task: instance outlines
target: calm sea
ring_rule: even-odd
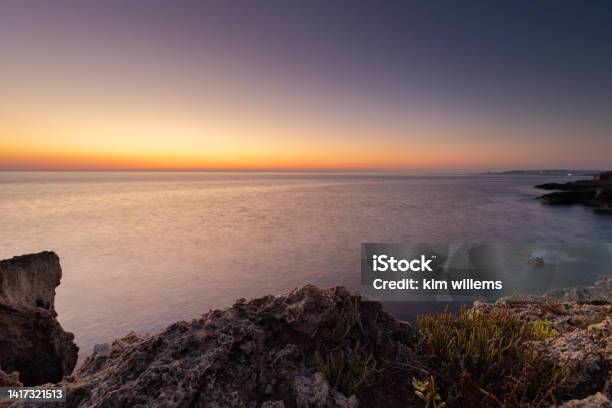
[[[63,327],[75,333],[81,356],[87,355],[95,343],[105,342],[134,330],[143,333],[156,331],[177,320],[191,319],[210,309],[231,305],[236,298],[281,293],[309,282],[323,286],[342,284],[358,290],[361,242],[465,242],[502,243],[525,242],[612,242],[612,217],[597,215],[585,207],[548,207],[533,199],[541,192],[531,186],[560,179],[530,176],[431,176],[280,173],[26,173],[0,172],[0,259],[51,249],[60,256],[64,274],[55,303]]]

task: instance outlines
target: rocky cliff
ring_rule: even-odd
[[[19,381],[26,385],[33,385],[61,381],[63,376],[71,373],[76,363],[78,349],[73,340],[74,336],[64,331],[58,322],[54,306],[55,288],[59,285],[62,273],[58,256],[50,251],[37,254],[21,256],[0,262],[0,369],[6,373],[19,372]],[[17,378],[0,373],[3,382]]]
[[[67,388],[67,407],[245,407],[262,408],[472,406],[475,400],[482,406],[521,406],[610,407],[610,371],[612,367],[612,307],[608,301],[612,294],[612,280],[604,277],[591,287],[552,292],[542,297],[511,297],[492,303],[476,302],[463,319],[449,314],[428,316],[414,328],[384,312],[378,302],[364,302],[343,287],[323,289],[308,285],[285,294],[250,300],[239,299],[231,308],[211,311],[192,321],[177,322],[156,335],[130,334],[109,344],[98,345],[75,374],[66,376],[58,384]],[[31,311],[21,319],[37,321],[36,313],[53,316],[52,301],[41,292],[21,293],[12,284],[12,289],[3,291],[3,307]],[[39,333],[21,331],[15,335],[23,339],[31,335],[47,353],[76,359],[76,350],[65,341],[70,335],[43,331]],[[3,262],[3,271],[20,266],[56,285],[59,279],[45,268],[57,263],[57,256],[48,253],[39,255],[36,262],[21,258]],[[40,361],[21,362],[17,369],[14,365],[8,370],[49,371]],[[17,376],[0,373],[0,384],[20,385]],[[58,362],[47,362],[56,372],[59,377]],[[32,272],[33,264],[42,269],[39,274]],[[32,283],[19,283],[24,288],[33,288]]]

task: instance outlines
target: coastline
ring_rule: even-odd
[[[323,289],[308,285],[285,294],[249,300],[239,299],[231,308],[210,311],[191,321],[176,322],[156,335],[129,334],[109,344],[98,345],[74,375],[67,369],[61,381],[50,381],[42,387],[63,386],[68,390],[67,406],[156,406],[177,405],[236,407],[248,406],[287,407],[423,406],[425,398],[439,397],[451,406],[458,406],[475,397],[473,388],[452,391],[460,379],[443,374],[436,357],[447,351],[434,348],[436,337],[428,337],[426,327],[433,328],[442,321],[456,326],[458,335],[453,341],[460,341],[469,328],[465,323],[481,319],[479,331],[502,320],[521,327],[529,327],[528,336],[534,336],[536,326],[540,337],[525,337],[530,341],[520,345],[542,356],[542,362],[569,370],[549,394],[519,394],[476,392],[486,405],[495,406],[496,400],[523,401],[538,397],[547,404],[565,402],[567,407],[594,401],[601,406],[609,403],[609,373],[612,366],[612,316],[609,302],[612,280],[604,277],[593,286],[557,291],[545,297],[505,298],[493,304],[477,302],[465,314],[466,320],[441,313],[421,318],[418,325],[412,326],[386,313],[378,302],[360,302],[358,297],[342,287]],[[34,287],[37,274],[28,274],[29,265],[53,264],[56,255],[48,252],[15,258],[4,263],[18,260],[21,265],[19,285],[12,285],[11,304],[53,310],[53,288]],[[17,296],[19,287],[29,294],[46,293],[50,303],[30,302],[37,297]],[[18,384],[16,374],[9,372],[0,376],[4,386]],[[7,303],[7,285],[4,279],[2,303]],[[518,366],[524,356],[509,356]],[[477,369],[472,376],[481,374]]]
[[[568,205],[579,204],[593,208],[596,213],[603,214],[612,214],[612,171],[607,171],[592,175],[592,179],[574,181],[563,183],[547,183],[534,186],[536,188],[544,190],[558,190],[551,193],[544,194],[538,198],[548,205]]]

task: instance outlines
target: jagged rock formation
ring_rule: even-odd
[[[131,334],[108,345],[99,345],[74,376],[67,379],[61,384],[68,387],[68,407],[144,406],[151,407],[175,406],[214,407],[355,407],[359,406],[390,407],[415,405],[415,397],[410,386],[410,375],[401,365],[411,352],[409,344],[410,327],[385,313],[378,303],[362,303],[344,288],[319,289],[310,285],[281,296],[268,296],[250,301],[240,300],[229,309],[212,311],[193,321],[175,323],[156,336],[141,336]]]
[[[61,381],[63,376],[72,372],[77,360],[78,347],[73,342],[74,336],[70,333],[65,332],[57,321],[54,306],[55,287],[59,285],[62,272],[57,255],[52,252],[44,252],[37,254],[20,256],[7,260],[0,261],[0,369],[7,373],[19,372],[19,381],[26,385],[33,385]]]

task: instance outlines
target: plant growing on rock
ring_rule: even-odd
[[[353,395],[361,388],[368,387],[374,383],[377,376],[385,370],[385,362],[377,360],[372,349],[373,344],[364,331],[361,321],[360,303],[356,298],[348,302],[338,304],[336,310],[332,313],[327,321],[320,329],[328,333],[331,343],[324,345],[322,343],[314,355],[314,359],[316,366],[323,374],[329,384],[347,396]]]
[[[580,319],[581,318],[574,318],[568,320],[568,324],[572,326],[577,328],[584,329],[588,328],[590,325],[600,323],[606,318],[606,313],[600,313],[592,317]]]
[[[435,380],[434,376],[430,376],[423,380],[418,380],[413,377],[412,384],[414,391],[415,395],[421,399],[425,405],[425,408],[445,408],[446,404],[441,397],[437,391]]]
[[[360,323],[360,306],[358,300],[355,299],[346,304],[340,304],[338,308],[331,314],[329,319],[330,331],[330,335],[332,339],[338,342],[341,342],[348,338],[348,337]]]
[[[359,387],[369,385],[376,375],[381,373],[384,370],[379,368],[372,352],[368,352],[358,341],[354,348],[340,348],[324,353],[317,351],[315,354],[315,361],[318,368],[323,374],[331,386],[335,387],[340,391],[347,396],[354,394]]]
[[[446,393],[448,405],[459,406],[502,406],[541,405],[547,402],[554,402],[556,393],[562,385],[567,374],[566,369],[547,359],[533,347],[533,342],[541,339],[532,324],[524,322],[505,309],[476,313],[471,313],[464,307],[457,316],[447,312],[435,315],[422,315],[418,319],[421,352],[431,370],[440,380],[440,390]]]

